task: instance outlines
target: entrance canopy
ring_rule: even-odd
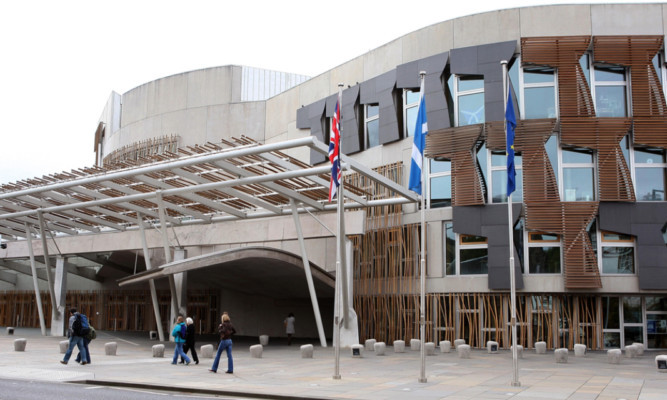
[[[181,155],[163,156],[163,160],[137,166],[124,165],[116,170],[97,167],[75,170],[0,186],[0,234],[6,242],[29,237],[35,227],[58,236],[105,233],[137,229],[140,220],[160,225],[160,213],[163,213],[165,224],[173,226],[210,223],[230,220],[291,214],[291,200],[300,206],[299,211],[323,211],[336,209],[336,204],[327,202],[331,165],[313,167],[295,158],[292,154],[309,154],[311,149],[328,155],[328,147],[313,136],[271,144],[260,144],[247,138],[236,139],[232,142],[223,142],[224,147],[212,144],[180,151]],[[382,200],[373,200],[366,183],[363,188],[345,183],[344,202],[345,208],[359,208],[382,205],[416,202],[417,196],[401,185],[390,180],[346,156],[342,164],[344,171],[357,173],[388,195]]]

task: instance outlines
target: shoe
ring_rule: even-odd
[[[173,365],[177,365],[177,363],[172,363],[174,362],[170,363]]]
[[[198,365],[199,363],[198,359],[196,362],[195,360],[195,365]]]
[[[217,371],[212,369],[209,369],[209,372],[216,373],[217,373]]]
[[[60,363],[64,365],[67,365],[68,363],[68,362],[61,360]]]
[[[233,374],[233,371],[226,371],[225,373],[229,374]]]
[[[187,366],[189,366],[191,362],[187,362],[186,365]]]
[[[179,364],[184,364],[184,361],[180,361]]]
[[[84,361],[79,364],[83,365],[86,365],[88,363]]]

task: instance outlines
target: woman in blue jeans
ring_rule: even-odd
[[[184,328],[184,321],[182,316],[178,316],[175,327],[172,331],[172,335],[175,339],[175,347],[172,365],[176,365],[179,356],[181,356],[185,361],[188,366],[191,362],[190,358],[183,352],[183,346],[186,340],[182,333],[182,325]]]
[[[226,373],[233,374],[232,342],[231,336],[236,333],[235,329],[231,323],[229,315],[225,312],[221,316],[221,323],[218,328],[218,332],[220,336],[220,341],[215,359],[211,368],[209,371],[215,373],[217,372],[218,367],[222,351],[226,350],[228,362],[228,365]]]

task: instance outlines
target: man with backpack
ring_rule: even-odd
[[[69,340],[69,347],[65,354],[64,359],[59,362],[62,364],[67,364],[71,356],[74,347],[76,345],[81,355],[81,365],[85,365],[87,362],[87,354],[86,349],[84,346],[84,337],[88,330],[87,326],[84,329],[84,323],[82,320],[81,315],[77,312],[76,308],[71,308],[70,313],[68,334]],[[86,320],[85,324],[88,325]]]

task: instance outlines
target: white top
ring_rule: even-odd
[[[290,316],[285,319],[286,329],[286,333],[289,334],[294,334],[295,332],[295,318],[294,316]]]

